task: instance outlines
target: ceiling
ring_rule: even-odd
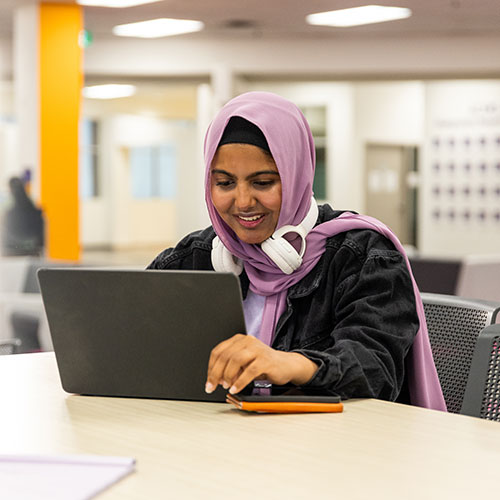
[[[500,0],[306,0],[163,0],[157,3],[122,9],[88,7],[84,8],[85,27],[92,32],[95,42],[101,38],[113,36],[111,30],[113,25],[162,17],[202,20],[207,28],[202,32],[183,36],[200,38],[265,37],[272,38],[301,36],[317,38],[431,36],[465,36],[469,35],[500,36]],[[391,6],[409,7],[414,13],[409,19],[350,28],[331,28],[306,25],[304,18],[307,14],[363,5],[372,3]],[[12,21],[14,9],[19,5],[37,3],[36,0],[0,0],[0,38],[12,37]],[[51,3],[74,3],[74,0],[51,0]]]

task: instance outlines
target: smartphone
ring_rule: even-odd
[[[326,413],[338,413],[343,411],[343,405],[339,396],[317,395],[310,395],[302,393],[292,393],[276,395],[268,394],[250,394],[252,395],[240,394],[232,395],[228,393],[226,396],[226,401],[241,410],[263,413]]]
[[[340,403],[341,400],[339,396],[310,395],[304,394],[290,394],[272,395],[274,394],[266,395],[262,394],[244,395],[237,394],[232,396],[239,401],[252,402],[290,402],[325,403]]]

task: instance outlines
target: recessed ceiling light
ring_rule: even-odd
[[[204,26],[203,22],[192,20],[171,19],[165,18],[160,18],[151,20],[127,24],[118,25],[113,28],[113,34],[120,36],[124,36],[146,38],[153,38],[176,35],[194,32],[202,30]]]
[[[161,0],[77,0],[77,3],[84,6],[110,7],[113,8],[122,8],[131,7],[144,4],[157,2]]]
[[[364,6],[312,14],[306,16],[306,20],[309,24],[316,25],[321,25],[339,27],[347,27],[389,21],[407,18],[411,16],[411,10],[407,8],[379,6],[380,5],[368,5]]]
[[[104,85],[99,85],[91,86],[83,88],[82,93],[84,97],[94,99],[112,99],[119,98],[128,97],[136,93],[136,88],[134,85],[116,84],[106,84]]]

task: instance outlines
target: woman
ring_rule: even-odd
[[[278,96],[263,92],[250,92],[233,99],[223,107],[210,126],[205,140],[206,202],[213,227],[188,235],[175,248],[164,250],[149,267],[156,269],[188,269],[230,271],[240,275],[248,335],[237,334],[213,348],[209,362],[206,391],[211,392],[219,385],[236,394],[252,381],[263,379],[278,385],[289,383],[311,387],[346,398],[371,397],[402,401],[444,410],[445,406],[430,351],[421,302],[401,246],[393,234],[378,221],[348,212],[334,211],[328,204],[318,207],[312,196],[315,155],[314,143],[306,119],[294,104]]]

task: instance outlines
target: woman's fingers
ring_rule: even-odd
[[[224,380],[223,376],[227,365],[234,355],[241,350],[241,346],[240,346],[246,337],[246,335],[237,334],[229,339],[218,344],[211,352],[209,360],[206,386],[205,390],[209,393],[213,392],[218,385],[225,385],[229,386]]]
[[[225,389],[229,389],[233,385],[234,381],[238,378],[248,365],[252,363],[258,355],[256,349],[248,348],[243,344],[240,349],[234,351],[227,361],[222,376],[222,385]]]
[[[232,394],[239,392],[254,380],[263,378],[274,384],[282,385],[291,382],[297,385],[305,384],[312,378],[318,369],[318,365],[301,354],[293,352],[284,352],[275,350],[253,337],[242,335],[236,335],[222,342],[213,349],[210,358],[205,390],[209,393],[213,392],[217,386],[221,385]]]
[[[263,365],[265,364],[262,359],[256,358],[242,370],[239,375],[236,379],[231,385],[228,391],[232,394],[236,394],[245,388],[249,384],[256,379],[260,378],[266,373],[263,373]]]
[[[257,354],[251,362],[246,365],[241,371],[238,377],[234,380],[232,385],[228,391],[232,394],[238,393],[254,380],[260,379],[264,379],[274,384],[283,385],[293,380],[295,376],[299,373],[300,365],[295,357],[295,353],[281,352],[265,346],[265,350]],[[308,362],[303,356],[297,354],[298,358],[302,358]]]
[[[271,373],[274,383],[288,382],[286,364],[279,363],[281,352],[276,351],[253,337],[242,335],[237,335],[221,343],[214,348],[210,357],[207,378],[206,391],[210,393],[220,384],[232,393],[238,392],[255,379],[266,378]]]
[[[272,383],[280,385],[291,382],[297,385],[301,385],[307,382],[312,378],[318,367],[315,363],[299,353],[277,351],[251,336],[238,334],[219,344],[212,350],[209,361],[206,386],[206,392],[211,393],[220,384],[232,394],[239,392],[254,380],[264,378]]]

